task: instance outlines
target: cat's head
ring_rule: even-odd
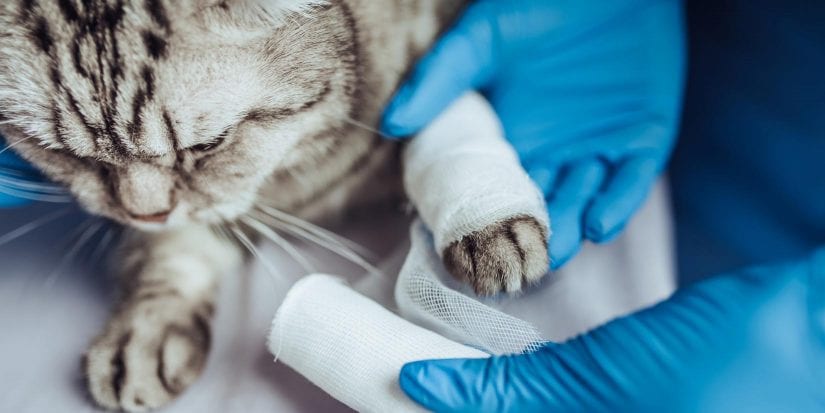
[[[53,179],[64,184],[87,210],[128,224],[149,229],[195,221],[213,223],[234,218],[250,209],[260,188],[273,171],[298,161],[297,143],[329,128],[330,122],[346,116],[357,71],[349,23],[325,18],[330,9],[310,0],[184,0],[14,0],[0,6],[0,128],[21,155]]]

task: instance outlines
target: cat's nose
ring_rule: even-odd
[[[147,215],[132,215],[135,220],[151,223],[164,223],[168,220],[171,210]]]

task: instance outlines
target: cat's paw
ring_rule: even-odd
[[[195,306],[177,294],[172,293],[163,296],[131,300],[133,304],[125,307],[112,318],[103,334],[92,344],[86,356],[85,365],[87,384],[92,397],[100,406],[112,410],[121,410],[129,412],[143,412],[163,406],[172,400],[198,378],[205,364],[211,341],[210,322],[212,310],[210,304]]]
[[[443,252],[443,261],[448,270],[456,277],[472,286],[476,293],[483,296],[493,295],[500,292],[517,293],[529,284],[538,281],[547,272],[549,263],[547,244],[547,231],[535,218],[528,216],[519,216],[494,224],[465,236],[447,246]]]

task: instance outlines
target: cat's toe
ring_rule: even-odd
[[[455,276],[471,285],[477,294],[487,296],[496,294],[500,292],[517,293],[529,284],[538,281],[547,272],[549,263],[547,245],[547,231],[535,218],[528,216],[519,216],[489,226],[481,230],[469,234],[447,246],[443,253],[443,260],[448,270]]]
[[[86,357],[85,367],[88,387],[92,397],[100,406],[112,410],[121,410],[129,412],[143,412],[164,406],[195,381],[203,369],[210,345],[210,329],[209,316],[202,311],[186,311],[178,307],[177,312],[161,315],[160,308],[128,311],[115,317],[102,335],[91,346]]]

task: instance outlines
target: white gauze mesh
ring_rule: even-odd
[[[493,354],[506,354],[536,350],[544,341],[539,332],[531,323],[504,313],[477,300],[470,289],[456,281],[446,271],[433,246],[432,238],[423,223],[416,221],[411,227],[411,250],[401,270],[396,284],[395,297],[399,312],[405,318],[439,333],[453,340],[477,347]]]
[[[269,349],[280,360],[334,397],[357,411],[374,412],[417,412],[424,411],[402,393],[398,383],[399,372],[405,363],[417,360],[445,358],[479,358],[489,356],[478,350],[454,342],[402,319],[375,302],[349,288],[340,279],[326,275],[310,275],[295,284],[286,297],[273,322],[269,340]]]

